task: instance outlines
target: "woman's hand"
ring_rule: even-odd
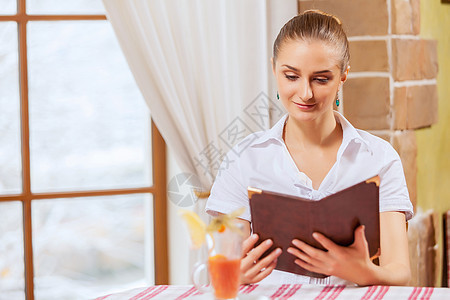
[[[241,284],[249,284],[259,282],[270,274],[276,266],[276,259],[282,252],[280,248],[273,250],[270,254],[265,257],[261,259],[260,258],[264,252],[268,250],[272,245],[273,243],[270,239],[266,240],[256,247],[253,247],[258,240],[258,234],[251,234],[243,243],[243,257],[241,261]]]
[[[288,248],[287,251],[297,257],[295,263],[303,268],[313,272],[340,277],[341,278],[362,285],[370,284],[369,275],[375,265],[371,261],[369,256],[368,245],[365,237],[364,226],[360,226],[354,231],[355,239],[353,244],[347,247],[339,246],[332,241],[321,234],[316,232],[312,236],[328,251],[324,251],[313,247],[301,241],[295,239],[291,242],[298,248],[292,247]]]

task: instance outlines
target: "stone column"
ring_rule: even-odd
[[[334,14],[340,18],[349,38],[350,46],[350,72],[348,80],[344,85],[340,110],[355,127],[366,130],[390,142],[398,152],[401,158],[412,203],[416,205],[416,182],[417,168],[416,161],[417,149],[414,130],[432,125],[437,122],[437,93],[436,78],[438,70],[436,41],[419,38],[420,22],[420,0],[299,0],[299,12],[310,9],[318,9]]]

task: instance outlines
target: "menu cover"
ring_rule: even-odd
[[[270,238],[274,242],[271,248],[264,253],[263,257],[279,247],[283,250],[282,254],[278,257],[276,269],[301,275],[322,278],[328,277],[326,275],[308,271],[294,263],[295,256],[287,252],[288,247],[293,246],[292,242],[295,238],[301,240],[314,247],[325,250],[312,236],[312,232],[320,232],[336,243],[343,246],[351,245],[354,240],[354,230],[361,225],[365,225],[365,233],[369,248],[369,255],[374,258],[379,254],[380,243],[379,206],[379,176],[374,177],[319,200],[314,200],[248,187],[248,194],[252,219],[251,223],[253,232],[258,234],[260,238],[258,243]]]

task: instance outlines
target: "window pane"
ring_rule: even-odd
[[[31,14],[106,14],[101,0],[73,0],[69,1],[53,0],[27,0],[27,12]]]
[[[0,202],[0,288],[0,299],[25,299],[24,286],[24,253],[23,246],[22,205],[20,202]]]
[[[35,293],[36,299],[90,299],[113,292],[136,287],[154,284],[153,273],[153,245],[152,208],[150,194],[136,194],[105,197],[67,199],[41,200],[33,201],[32,205],[34,266],[35,276]]]
[[[21,167],[20,134],[20,106],[18,72],[18,53],[17,26],[15,22],[0,22],[0,167],[0,194],[21,193]]]
[[[7,15],[16,14],[17,10],[17,5],[16,0],[0,0],[0,15]]]
[[[69,21],[65,22],[29,22],[29,62],[31,175],[32,191],[37,192],[89,189],[121,188],[151,185],[151,150],[150,114],[130,72],[109,23],[105,21]]]

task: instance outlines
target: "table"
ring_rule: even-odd
[[[245,300],[256,299],[260,300],[265,299],[315,299],[320,300],[331,299],[386,300],[392,299],[397,300],[406,299],[410,300],[417,299],[450,299],[450,288],[414,287],[378,286],[362,287],[357,287],[338,285],[309,285],[293,284],[273,285],[254,284],[240,286],[239,299]],[[204,294],[191,285],[160,285],[134,289],[118,293],[102,296],[95,300],[107,300],[130,299],[135,300],[158,299],[213,299],[212,294]]]

